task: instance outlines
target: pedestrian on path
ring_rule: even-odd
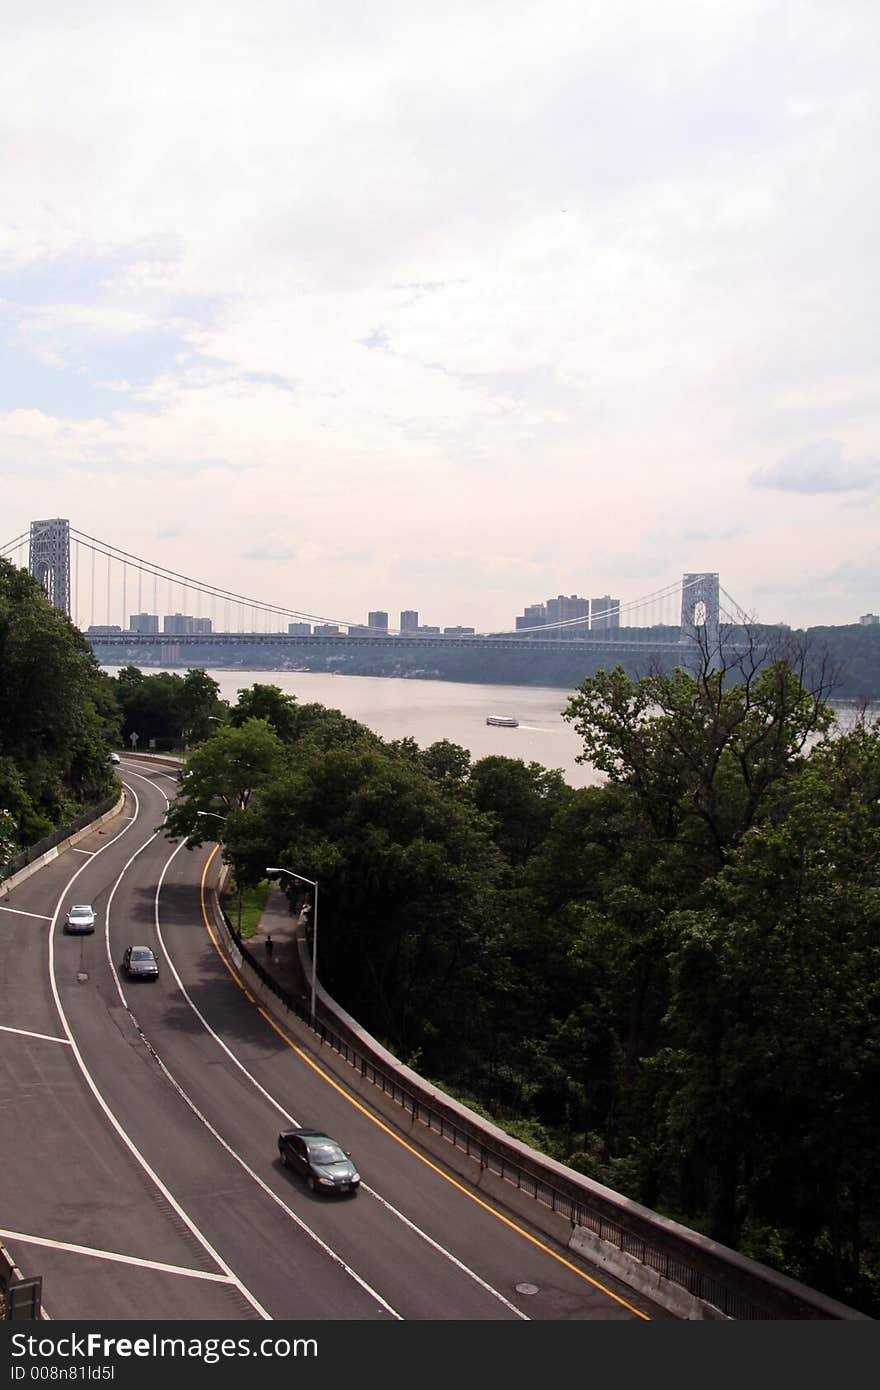
[[[267,959],[272,960],[274,949],[274,944],[272,940],[271,934],[268,934],[265,943],[265,950]]]

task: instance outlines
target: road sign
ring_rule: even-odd
[[[139,736],[136,732],[130,732],[129,739],[133,749],[135,749]]]

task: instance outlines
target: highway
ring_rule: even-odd
[[[479,1194],[346,1090],[259,1009],[217,944],[204,911],[201,884],[218,867],[210,846],[193,851],[156,833],[176,784],[168,772],[122,761],[126,809],[0,898],[0,1238],[25,1274],[42,1275],[44,1309],[53,1320],[668,1320],[670,1315]],[[278,1162],[277,1132],[295,1124],[327,1129],[352,1152],[363,1178],[357,1197],[329,1199],[313,1193]],[[119,968],[124,947],[150,944],[161,958],[158,982],[129,982]],[[62,932],[67,907],[90,901],[98,913],[95,935],[75,938]]]

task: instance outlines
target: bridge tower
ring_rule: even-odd
[[[32,521],[30,528],[29,559],[29,572],[43,587],[54,606],[70,617],[70,553],[69,520],[57,519]]]
[[[719,574],[715,573],[683,574],[682,580],[681,637],[696,642],[713,666],[719,651],[720,597]]]

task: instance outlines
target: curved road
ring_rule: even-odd
[[[156,833],[176,782],[160,769],[123,763],[126,810],[0,899],[0,1163],[0,1238],[25,1274],[42,1274],[44,1307],[53,1319],[224,1320],[638,1320],[671,1316],[478,1194],[344,1088],[262,1013],[216,945],[201,910],[200,880],[211,870],[211,850],[190,851]],[[312,1193],[277,1162],[276,1133],[295,1124],[325,1128],[355,1154],[363,1184],[355,1199],[328,1199]],[[131,983],[119,967],[128,943],[153,945],[162,959],[159,982]],[[92,901],[99,919],[94,936],[69,938],[61,930],[69,904]]]

